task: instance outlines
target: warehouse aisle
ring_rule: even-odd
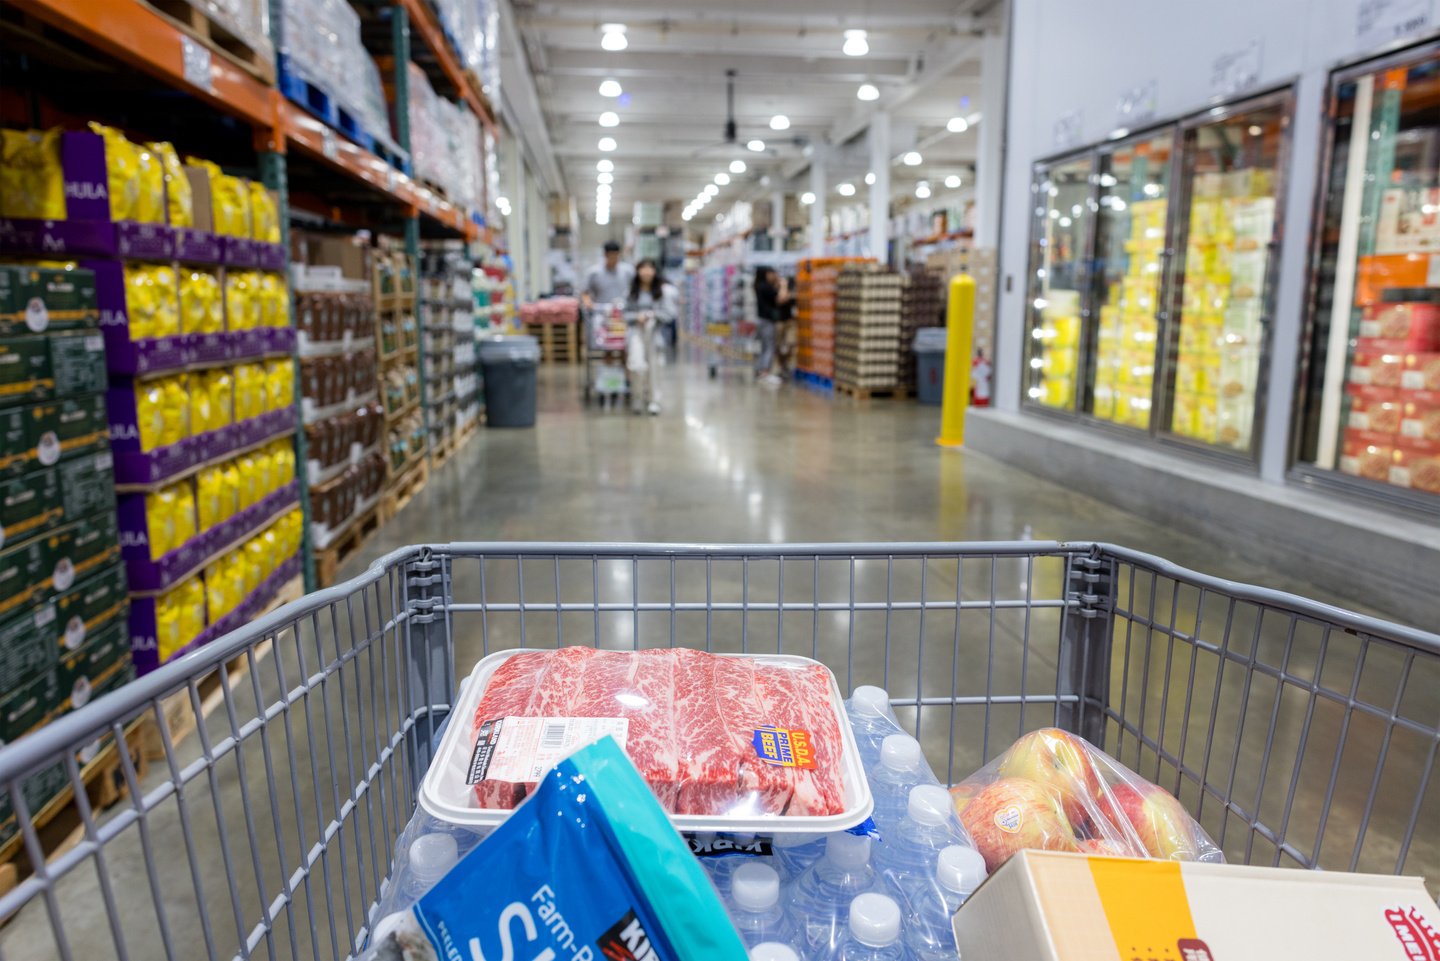
[[[341,575],[351,577],[376,557],[407,543],[496,540],[739,542],[1003,540],[1011,539],[1100,540],[1145,550],[1199,571],[1315,597],[1325,595],[1289,573],[1246,561],[1244,531],[1219,531],[1209,540],[1178,533],[975,452],[944,452],[932,443],[938,428],[939,409],[881,400],[858,404],[794,386],[774,392],[755,388],[738,372],[711,382],[698,362],[661,369],[664,412],[654,419],[588,409],[581,404],[580,368],[543,366],[540,371],[539,424],[537,430],[483,431],[431,480],[395,523],[385,526]],[[1358,599],[1329,597],[1335,603],[1372,613]]]

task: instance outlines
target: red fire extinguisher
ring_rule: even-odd
[[[986,407],[990,405],[991,391],[992,364],[985,355],[983,349],[977,349],[976,355],[972,362],[971,391],[971,406]]]

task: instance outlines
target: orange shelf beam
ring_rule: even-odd
[[[16,8],[74,36],[112,56],[209,103],[213,107],[268,131],[277,127],[277,92],[184,34],[158,12],[133,0],[13,0]],[[192,52],[192,64],[187,68],[186,49]]]
[[[486,126],[493,129],[495,125],[494,118],[473,77],[461,64],[457,55],[443,32],[435,12],[427,0],[400,0],[400,4],[407,12],[412,32],[417,35],[435,55],[443,71],[472,110]]]

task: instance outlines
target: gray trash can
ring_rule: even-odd
[[[912,347],[916,360],[917,401],[922,404],[937,405],[942,404],[947,329],[942,327],[926,327],[917,330]]]
[[[533,337],[522,335],[509,336],[497,335],[480,340],[478,354],[483,371],[487,427],[533,427],[536,419],[536,381],[540,352],[537,340]]]

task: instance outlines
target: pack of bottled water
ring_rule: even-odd
[[[871,823],[833,834],[783,834],[770,837],[713,835],[691,843],[707,869],[753,961],[955,961],[959,956],[951,927],[952,916],[986,876],[985,863],[955,813],[951,797],[932,772],[917,741],[899,724],[884,690],[860,686],[846,706],[875,801]]]

